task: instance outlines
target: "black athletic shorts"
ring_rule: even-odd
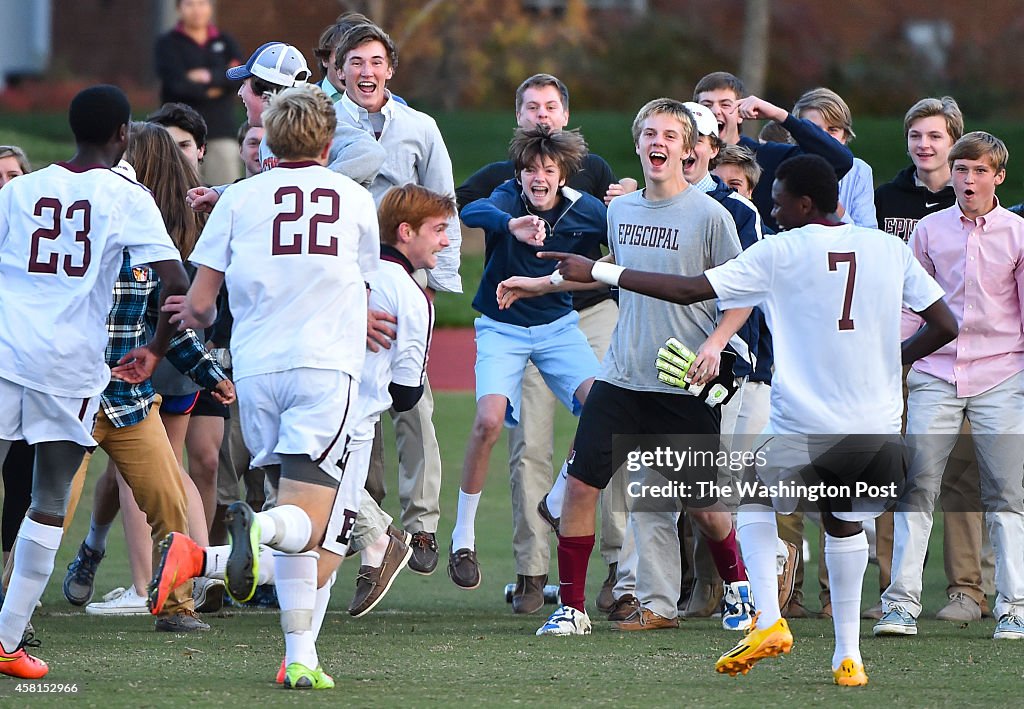
[[[815,509],[843,516],[850,521],[864,521],[894,507],[903,493],[908,450],[900,434],[846,434],[828,435],[767,435],[756,450],[756,471],[759,482],[768,487],[776,512],[789,513],[798,508],[806,511]],[[765,498],[749,499],[744,502],[765,502]]]
[[[568,469],[568,474],[593,487],[604,489],[616,471],[626,463],[628,454],[636,449],[651,450],[660,446],[679,448],[679,436],[697,437],[710,442],[716,447],[720,430],[720,413],[693,395],[630,390],[599,380],[594,382],[582,412]],[[717,481],[718,469],[716,465],[699,464],[682,469],[664,468],[657,465],[647,466],[669,480],[688,484],[687,506],[705,507],[716,502],[711,499],[697,500],[697,481]]]
[[[229,408],[215,400],[210,392],[206,390],[201,390],[194,407],[191,412],[191,416],[203,416],[218,417],[226,419],[230,418]]]

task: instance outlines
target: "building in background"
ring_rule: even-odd
[[[16,0],[3,0],[0,4],[0,92],[4,89],[9,80],[27,76],[40,76],[47,70],[51,49],[51,0],[34,0],[30,2],[20,2]]]

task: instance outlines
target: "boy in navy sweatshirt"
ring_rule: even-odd
[[[588,253],[606,237],[606,209],[599,199],[564,186],[567,178],[581,166],[587,147],[579,133],[538,128],[517,131],[509,147],[517,178],[502,183],[489,198],[470,203],[461,214],[464,224],[485,229],[489,257],[473,306],[482,315],[476,321],[476,389],[477,411],[466,454],[448,571],[456,585],[470,590],[479,586],[481,576],[475,549],[475,517],[492,449],[504,425],[518,425],[524,368],[532,360],[557,398],[578,416],[598,368],[598,362],[580,328],[569,293],[559,292],[519,302],[507,310],[499,309],[495,292],[500,281],[512,275],[549,276],[554,268],[535,256],[540,249],[564,248],[575,253]]]

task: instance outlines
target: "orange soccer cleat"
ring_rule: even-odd
[[[26,633],[13,652],[8,652],[0,645],[0,673],[23,679],[38,679],[44,677],[48,672],[48,665],[43,661],[31,655],[26,651],[25,647],[38,647],[40,642],[34,639],[33,633]]]
[[[148,598],[150,611],[154,616],[160,613],[171,591],[190,580],[203,574],[205,561],[205,551],[188,536],[177,532],[171,532],[159,545],[161,556],[157,569],[148,589]]]

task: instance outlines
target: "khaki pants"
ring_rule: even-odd
[[[538,370],[531,362],[527,364],[523,379],[520,424],[508,430],[510,483],[512,499],[513,527],[513,549],[517,575],[541,576],[549,573],[549,527],[537,514],[537,505],[551,487],[554,471],[553,433],[555,413],[559,403],[544,381]],[[618,471],[602,494],[601,530],[600,551],[606,564],[617,563],[626,524],[625,492],[627,481],[622,471]],[[599,360],[605,356],[618,315],[617,303],[609,299],[580,311],[579,325]]]
[[[433,398],[429,383],[425,379],[423,395],[417,404],[408,411],[399,413],[392,409],[390,413],[395,429],[398,452],[398,481],[402,528],[409,533],[421,531],[436,533],[440,516],[439,502],[442,471],[440,453],[432,420]],[[382,503],[386,490],[385,484],[383,446],[381,440],[381,428],[378,422],[367,478],[366,489],[378,504]]]
[[[114,463],[127,483],[153,531],[153,568],[157,568],[159,561],[158,542],[171,532],[188,533],[186,497],[175,456],[160,418],[158,401],[139,424],[119,428],[112,425],[101,409],[96,420],[93,437]],[[168,598],[162,614],[169,615],[185,610],[193,610],[192,585],[190,581],[176,588]],[[91,455],[87,453],[72,483],[72,490],[65,519],[65,529],[70,525],[84,485],[88,465]]]
[[[225,185],[230,184],[243,176],[241,159],[239,155],[239,147],[234,138],[219,138],[208,141],[204,158],[200,166],[201,180],[208,185]]]
[[[909,399],[908,436],[913,436],[914,447],[907,484],[897,512],[893,581],[882,597],[886,604],[902,604],[915,618],[921,611],[922,574],[932,522],[932,510],[944,480],[951,482],[971,467],[964,459],[950,460],[956,444],[964,441],[962,422],[970,419],[974,433],[971,443],[977,456],[980,481],[980,495],[986,511],[985,517],[995,554],[996,601],[994,611],[997,617],[1007,613],[1020,614],[1024,606],[1024,566],[1019,545],[1024,535],[1024,483],[1020,472],[1024,451],[1021,438],[1024,433],[1024,373],[1020,373],[983,393],[969,397],[958,397],[954,385],[924,373],[913,371],[908,375]]]

